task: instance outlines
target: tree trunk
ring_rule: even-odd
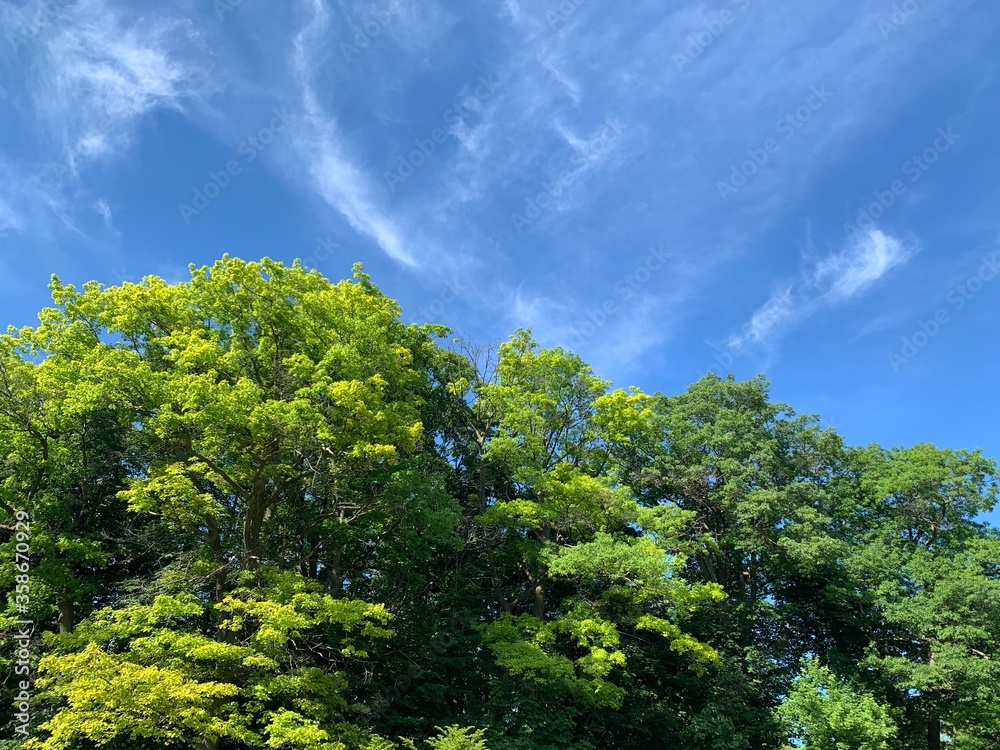
[[[324,577],[328,586],[330,595],[334,598],[340,598],[343,594],[343,587],[344,577],[342,569],[342,564],[343,544],[337,543],[334,551],[331,557],[324,564]]]
[[[485,545],[488,565],[490,570],[492,583],[495,597],[496,597],[499,614],[510,614],[510,607],[503,590],[503,583],[499,576],[495,557],[492,546],[487,538]]]
[[[500,576],[493,549],[493,545],[487,533],[484,539],[485,550],[495,597],[497,601],[498,613],[502,615],[510,613],[510,607],[503,590],[503,582]],[[484,514],[488,507],[486,487],[482,460],[478,468],[478,485],[479,513]],[[480,455],[484,450],[484,446],[480,442]]]
[[[63,634],[72,632],[74,625],[74,604],[72,600],[64,600],[58,603],[58,621],[59,633]]]
[[[225,567],[226,563],[221,537],[221,531],[215,519],[210,516],[206,519],[207,537],[208,545],[211,551],[214,568],[214,601],[218,603],[224,598],[227,578]]]
[[[545,609],[545,601],[547,578],[547,569],[539,560],[537,577],[534,583],[534,615],[540,619],[544,619]],[[549,523],[543,523],[541,528],[536,537],[539,543],[544,547],[545,543],[550,540],[552,533]]]
[[[243,526],[243,536],[244,558],[241,565],[244,570],[255,571],[260,567],[262,550],[261,541],[261,536],[267,508],[263,498],[264,487],[258,482],[247,502],[246,514]]]
[[[545,589],[543,581],[537,581],[534,591],[534,616],[540,619],[544,619],[545,607]]]
[[[941,750],[941,723],[939,718],[935,715],[930,715],[927,721],[928,743],[928,750]]]

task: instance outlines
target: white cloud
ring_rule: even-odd
[[[132,130],[142,116],[157,109],[183,110],[186,100],[206,95],[213,89],[206,75],[185,53],[197,37],[189,20],[128,16],[101,0],[82,0],[63,9],[57,20],[39,32],[36,72],[31,94],[37,119],[74,174],[94,159],[120,154],[129,144]]]
[[[523,283],[513,290],[500,284],[501,309],[505,310],[505,317],[516,327],[529,328],[537,332],[543,341],[551,342],[567,340],[573,332],[566,320],[571,312],[571,308],[567,303],[542,294],[532,294],[526,291]]]
[[[242,107],[295,101],[296,121],[268,153],[289,179],[303,184],[352,227],[397,262],[433,277],[478,264],[468,301],[490,310],[496,281],[528,280],[513,301],[513,318],[551,328],[555,340],[570,333],[592,275],[615,277],[621,243],[643,242],[646,234],[672,238],[695,272],[665,281],[649,304],[661,317],[641,344],[647,348],[670,337],[679,303],[668,294],[707,306],[702,290],[718,282],[727,254],[745,253],[770,220],[831,162],[840,161],[858,128],[885,120],[916,80],[901,75],[921,39],[940,32],[941,20],[972,1],[921,10],[887,45],[871,17],[831,0],[821,0],[802,11],[772,0],[723,0],[735,18],[681,71],[673,59],[718,9],[697,3],[667,11],[650,0],[624,8],[577,2],[565,21],[549,22],[557,3],[532,4],[514,0],[454,15],[444,3],[304,0],[282,9],[246,4],[220,24],[210,6],[201,21],[171,19],[171,4],[127,12],[114,0],[78,0],[19,52],[31,77],[25,122],[39,120],[53,156],[70,157],[72,175],[93,161],[122,155],[141,119],[163,109],[180,111],[221,141],[245,134]],[[733,338],[739,345],[765,342],[821,307],[853,300],[908,258],[894,238],[873,236],[815,263],[795,282],[782,284]],[[712,184],[774,129],[775,117],[795,107],[817,83],[828,83],[837,96],[729,204],[721,204]],[[404,188],[388,195],[379,174],[398,148],[406,151],[438,125],[444,104],[476,87],[479,76],[498,76],[505,84],[451,130],[452,136]],[[574,176],[544,220],[515,237],[508,216],[564,171]],[[398,8],[361,59],[345,65],[338,47],[376,10]],[[25,206],[48,184],[15,179],[25,192],[0,193],[0,223],[19,220],[34,228],[37,216]],[[69,221],[94,209],[98,194],[70,188],[51,192],[45,211]],[[583,245],[594,261],[565,269],[566,294],[542,286],[545,270],[581,252]],[[639,346],[637,334],[609,325],[587,345]],[[629,127],[608,149],[595,140],[608,116],[620,116]],[[219,122],[206,124],[209,96],[225,77],[237,83],[211,102]],[[415,133],[396,139],[394,125],[412,125]],[[369,117],[369,107],[383,113],[377,123]],[[477,34],[471,55],[466,31]],[[26,160],[17,174],[30,176]]]
[[[524,19],[524,13],[520,5],[517,0],[503,0],[503,6],[506,13],[514,23],[522,23]]]
[[[816,286],[829,289],[826,294],[831,302],[843,301],[862,293],[893,268],[906,262],[912,255],[914,248],[906,246],[902,241],[875,229],[859,236],[841,252],[821,261],[814,272]]]
[[[109,220],[89,190],[83,174],[91,164],[124,156],[142,119],[162,109],[186,112],[189,102],[201,101],[218,88],[217,75],[210,79],[199,59],[204,49],[191,19],[169,17],[170,10],[159,9],[151,15],[142,15],[101,0],[32,4],[21,9],[0,0],[0,18],[13,34],[13,54],[0,56],[0,75],[9,76],[11,92],[5,91],[5,117],[19,137],[18,145],[1,154],[0,175],[4,184],[17,186],[0,198],[0,223],[18,228],[29,227],[36,240],[50,244],[57,233],[65,231],[83,237],[84,215],[95,209]]]
[[[551,75],[553,80],[557,82],[563,87],[575,106],[579,106],[581,102],[582,88],[580,82],[569,77],[561,63],[563,62],[554,55],[541,61],[544,67]]]
[[[758,344],[763,341],[788,318],[795,314],[796,308],[791,286],[787,286],[775,292],[769,300],[755,312],[741,334],[731,337],[730,346],[739,350],[748,340]]]
[[[325,114],[319,102],[314,84],[314,61],[321,58],[321,51],[328,41],[324,33],[329,24],[329,16],[322,0],[311,0],[313,17],[295,38],[293,60],[296,83],[302,96],[303,118],[298,127],[293,126],[294,147],[301,165],[305,166],[313,187],[323,200],[341,214],[355,231],[373,240],[394,260],[411,267],[419,264],[406,246],[402,231],[388,215],[378,207],[372,197],[373,185],[360,166],[352,162],[345,150],[346,144],[339,132],[335,119]]]
[[[796,282],[785,282],[753,315],[740,332],[731,336],[728,342],[729,347],[739,352],[749,344],[764,344],[784,328],[800,322],[822,308],[842,304],[862,295],[890,271],[908,261],[916,251],[916,247],[876,229],[872,229],[849,240],[844,249],[808,265]]]
[[[113,222],[113,216],[109,204],[104,199],[100,199],[94,204],[94,208],[102,217],[107,227],[114,229]]]

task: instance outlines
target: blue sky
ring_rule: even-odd
[[[46,301],[48,276],[115,283],[153,273],[175,281],[226,252],[245,258],[300,259],[339,279],[360,259],[379,285],[402,303],[406,320],[443,322],[480,341],[504,338],[517,326],[531,326],[541,343],[573,347],[618,385],[676,393],[708,369],[770,376],[774,397],[837,427],[850,442],[907,445],[922,441],[1000,455],[995,370],[1000,289],[999,7],[989,2],[720,0],[704,3],[491,0],[465,4],[435,0],[355,2],[231,0],[142,3],[48,1],[0,4],[0,272],[2,321],[28,325]]]

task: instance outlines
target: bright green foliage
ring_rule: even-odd
[[[212,608],[193,595],[158,596],[151,604],[99,611],[72,634],[56,637],[57,651],[41,660],[39,687],[66,706],[42,730],[50,733],[47,740],[31,744],[41,750],[69,748],[81,737],[100,744],[119,737],[168,743],[193,743],[199,738],[232,738],[250,747],[334,749],[330,728],[348,712],[345,676],[315,666],[312,651],[324,647],[324,664],[367,655],[361,646],[369,638],[388,638],[393,632],[383,627],[391,617],[384,607],[324,596],[298,575],[264,570],[269,585],[262,589],[237,589]],[[216,622],[224,638],[220,640],[205,632],[206,623]],[[213,609],[220,617],[207,617]]]
[[[578,355],[539,346],[525,330],[495,348],[442,345],[443,326],[405,326],[398,307],[357,267],[353,279],[334,283],[300,265],[225,258],[173,285],[155,277],[113,287],[52,283],[54,306],[41,312],[38,325],[0,335],[0,581],[6,594],[0,629],[12,643],[21,617],[31,619],[31,739],[16,733],[10,711],[0,720],[0,750],[151,750],[166,747],[205,750],[596,750],[993,750],[1000,738],[1000,534],[977,521],[997,500],[997,466],[980,453],[920,446],[848,448],[837,434],[771,400],[767,381],[705,376],[677,396],[611,389]],[[13,704],[22,679],[10,648],[0,653],[0,701]],[[18,566],[18,513],[30,515],[30,578]]]
[[[489,750],[484,737],[486,730],[472,727],[461,727],[457,725],[452,725],[445,728],[435,727],[437,734],[425,740],[425,744],[434,750]],[[379,737],[369,745],[363,750],[394,750],[399,746]],[[401,745],[408,750],[416,750],[417,746],[412,740],[404,738]]]
[[[0,337],[0,443],[4,448],[0,462],[0,510],[10,519],[16,509],[31,515],[30,541],[32,569],[29,616],[35,620],[46,620],[58,611],[64,629],[70,629],[79,610],[87,611],[87,603],[104,598],[143,563],[144,556],[135,546],[151,540],[152,529],[140,519],[125,519],[125,504],[114,495],[124,485],[137,446],[130,432],[129,413],[88,397],[89,386],[73,382],[68,364],[55,356],[36,363],[38,337],[32,331]],[[0,576],[6,594],[14,590],[15,539],[2,545]],[[6,614],[9,619],[17,619],[12,598]]]
[[[468,727],[463,728],[456,725],[453,725],[443,729],[438,727],[438,735],[427,740],[427,744],[434,750],[489,750],[484,738],[485,730]]]
[[[817,660],[811,659],[804,663],[802,673],[797,677],[788,697],[779,709],[779,714],[788,726],[791,737],[796,742],[791,746],[805,750],[888,750],[889,742],[896,734],[897,730],[889,709],[875,700],[870,694],[853,690],[850,685],[835,676],[828,668],[821,666]]]
[[[500,347],[495,380],[481,384],[477,393],[495,419],[495,430],[483,450],[483,460],[509,473],[510,482],[504,495],[494,499],[480,519],[488,529],[500,529],[512,539],[528,577],[510,591],[514,610],[484,629],[485,640],[510,675],[525,677],[576,699],[586,707],[618,707],[626,691],[612,678],[627,662],[621,647],[621,633],[653,632],[668,639],[673,649],[693,655],[695,669],[716,659],[715,650],[682,633],[672,619],[690,611],[700,602],[721,599],[721,589],[713,585],[689,586],[678,575],[684,562],[673,546],[675,533],[683,526],[683,515],[670,508],[641,508],[633,497],[600,474],[607,457],[596,418],[598,400],[606,394],[607,384],[595,377],[582,360],[561,350],[540,350],[525,331]],[[524,611],[517,612],[517,602],[524,601]]]

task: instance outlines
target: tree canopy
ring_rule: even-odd
[[[6,596],[0,622],[8,647],[0,657],[5,705],[17,707],[25,676],[15,651],[26,643],[30,658],[30,732],[8,711],[0,720],[0,746],[48,750],[187,748],[218,750],[564,749],[787,750],[988,750],[1000,744],[1000,536],[978,519],[996,503],[997,466],[977,450],[847,445],[835,431],[770,399],[768,382],[707,374],[679,395],[615,390],[572,351],[539,346],[524,329],[495,347],[454,340],[444,326],[403,324],[399,307],[356,266],[353,279],[334,283],[301,265],[226,257],[175,285],[153,276],[120,286],[51,284],[53,305],[39,312],[39,324],[0,335],[0,581]]]

